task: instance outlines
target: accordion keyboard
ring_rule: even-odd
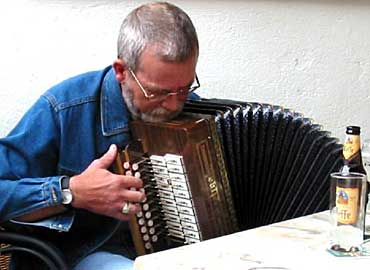
[[[141,233],[135,237],[141,242],[146,254],[162,249],[162,245],[169,246],[175,246],[183,244],[190,244],[198,242],[202,239],[201,234],[195,212],[196,212],[187,183],[188,180],[182,158],[180,155],[167,154],[163,156],[153,155],[136,163],[124,162],[123,166],[125,170],[124,174],[133,175],[137,177],[141,177],[144,183],[143,191],[146,195],[146,200],[141,204],[142,210],[136,214],[136,230]],[[165,239],[166,243],[158,240]]]

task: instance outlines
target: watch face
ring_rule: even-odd
[[[70,190],[62,190],[62,203],[65,204],[70,204],[72,201],[72,194]]]

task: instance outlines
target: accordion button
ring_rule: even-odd
[[[138,220],[138,224],[142,226],[143,224],[144,226],[145,222],[144,218],[139,218]]]
[[[143,212],[144,211],[148,211],[149,209],[149,204],[146,203],[142,205]]]
[[[144,234],[142,237],[143,240],[145,241],[149,241],[150,239],[149,235],[148,234]]]
[[[135,164],[132,164],[132,168],[135,172],[136,171],[139,169],[139,165],[137,163],[133,163]]]
[[[154,243],[158,241],[158,236],[157,235],[153,235],[151,239],[153,243]]]
[[[143,234],[147,233],[148,231],[148,229],[144,226],[140,228],[140,232]]]
[[[151,243],[150,242],[146,242],[148,243],[144,243],[146,244],[144,245],[146,249],[151,249],[152,247]]]

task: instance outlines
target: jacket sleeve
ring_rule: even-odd
[[[58,166],[59,140],[60,135],[57,115],[52,105],[46,98],[40,97],[38,101],[32,106],[15,127],[5,138],[0,139],[0,222],[10,220],[25,214],[48,206],[60,205],[62,200],[59,183]]]

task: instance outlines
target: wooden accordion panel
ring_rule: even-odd
[[[140,255],[174,247],[185,244],[193,243],[231,233],[236,231],[236,221],[231,192],[223,159],[222,152],[215,129],[214,121],[210,118],[184,114],[178,119],[164,123],[146,123],[139,121],[134,121],[130,124],[135,139],[120,154],[117,160],[116,171],[122,174],[132,174],[139,173],[144,183],[144,191],[147,197],[146,202],[142,203],[142,211],[130,223],[130,227],[137,253]]]

